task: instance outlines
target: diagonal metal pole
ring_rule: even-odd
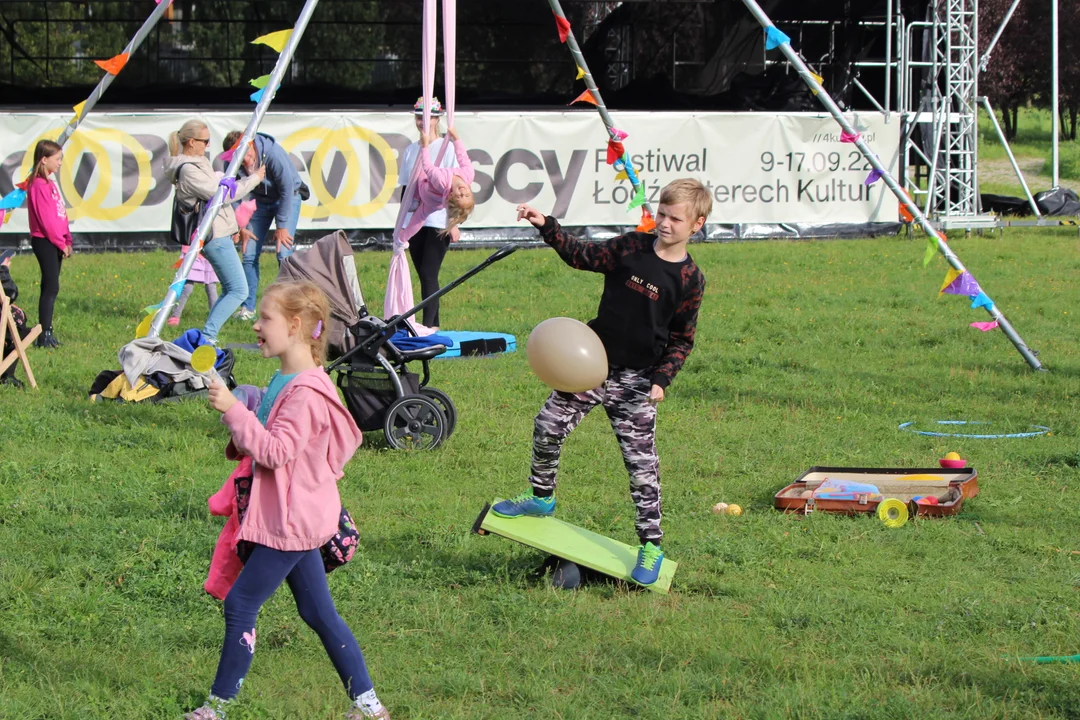
[[[82,110],[64,130],[56,142],[63,147],[82,121],[96,105],[104,93],[114,80],[116,76],[107,72],[88,97]],[[131,39],[122,52],[127,53],[129,60],[171,5],[174,0],[162,0]]]
[[[614,130],[615,125],[606,107],[571,27],[568,33],[567,43],[576,64],[584,73],[584,80],[588,89],[596,100],[597,108],[611,139],[617,140]],[[641,182],[633,168],[628,151],[624,151],[622,159],[626,167],[626,173],[633,187],[632,197],[637,194],[641,186]],[[548,0],[553,13],[558,17],[566,21],[569,27],[569,22],[558,0]],[[654,214],[652,207],[646,198],[643,206],[650,214]]]
[[[319,0],[306,0],[291,34],[277,61],[260,99],[238,144],[238,150],[234,153],[223,178],[235,178],[245,155],[247,145],[253,138],[274,97]],[[153,338],[159,336],[179,293],[178,288],[182,288],[199,253],[210,235],[213,223],[220,209],[225,203],[226,188],[220,185],[206,208],[191,246],[175,276],[153,320],[148,336]]]
[[[1006,13],[997,31],[987,47],[979,62],[979,68],[980,72],[986,72],[991,54],[1009,22],[1021,0],[1014,0],[1011,6]]]
[[[855,137],[855,145],[863,156],[880,175],[885,184],[909,211],[929,237],[935,238],[938,250],[952,268],[961,273],[968,271],[931,223],[927,217],[907,195],[840,110],[829,94],[816,79],[798,54],[791,48],[790,43],[785,41],[778,46],[780,50],[825,107],[835,120],[848,135]],[[1044,369],[1036,355],[1025,343],[993,302],[987,311],[1031,367],[1036,370]],[[755,0],[742,0],[744,4],[766,31],[776,27]]]

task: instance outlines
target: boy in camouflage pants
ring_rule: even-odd
[[[609,364],[609,376],[601,386],[583,393],[552,392],[535,421],[530,488],[514,498],[497,503],[491,510],[500,517],[547,516],[554,514],[556,477],[563,441],[593,407],[603,404],[619,443],[630,479],[630,494],[636,508],[636,530],[641,543],[632,579],[645,586],[657,581],[662,564],[661,491],[655,437],[656,405],[693,348],[698,313],[705,286],[704,277],[685,248],[691,235],[701,229],[711,211],[712,199],[705,187],[697,180],[679,179],[662,189],[656,220],[656,235],[634,232],[603,242],[586,242],[567,235],[554,218],[547,217],[528,205],[518,206],[518,218],[529,220],[569,266],[606,275],[596,319],[588,323],[604,344]]]

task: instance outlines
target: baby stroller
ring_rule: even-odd
[[[446,351],[446,345],[435,344],[413,349],[400,348],[392,339],[399,330],[414,338],[416,333],[406,321],[435,299],[444,295],[492,264],[514,252],[518,246],[507,244],[469,271],[406,312],[385,320],[370,315],[366,308],[356,274],[352,250],[343,231],[317,240],[310,250],[292,255],[282,262],[279,279],[311,280],[323,289],[330,301],[331,317],[328,341],[329,364],[325,371],[337,373],[337,382],[350,412],[362,431],[383,430],[388,444],[395,449],[434,449],[450,436],[456,424],[456,409],[447,393],[430,386],[430,360]],[[410,371],[410,362],[421,362],[421,374]]]

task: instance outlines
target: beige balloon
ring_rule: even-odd
[[[526,349],[528,361],[535,374],[545,384],[557,390],[576,393],[591,390],[602,385],[609,373],[606,352],[600,339],[591,328],[577,320],[565,317],[557,317],[543,321],[535,327],[528,339]]]

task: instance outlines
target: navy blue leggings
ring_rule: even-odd
[[[296,552],[279,551],[257,544],[224,602],[225,640],[211,694],[228,701],[236,696],[252,662],[256,640],[255,621],[261,607],[285,580],[295,599],[300,616],[319,636],[350,697],[354,699],[373,688],[360,648],[351,631],[337,612],[330,595],[323,563],[318,549]]]

